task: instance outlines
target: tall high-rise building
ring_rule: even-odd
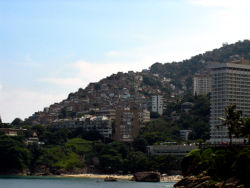
[[[163,113],[163,96],[159,95],[154,95],[156,96],[152,96],[152,112],[156,112],[160,114],[161,116]]]
[[[223,123],[217,117],[225,117],[225,108],[235,103],[237,110],[242,110],[243,116],[250,116],[250,65],[248,61],[244,60],[240,60],[228,63],[220,63],[216,64],[211,67],[211,105],[210,124],[211,128],[210,137],[211,135],[210,142],[215,143],[229,142],[227,128],[222,126],[217,127]],[[241,142],[244,140],[241,138],[234,138],[232,142]]]
[[[117,110],[116,113],[115,129],[115,133],[114,137],[115,141],[119,141],[130,142],[132,141],[138,136],[139,132],[139,120],[138,111],[136,110],[130,110],[126,109],[128,110]]]
[[[196,74],[193,78],[193,95],[206,95],[211,92],[211,78],[209,74]]]

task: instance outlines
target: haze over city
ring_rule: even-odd
[[[141,71],[156,62],[164,63],[183,60],[212,49],[221,47],[224,42],[231,43],[249,38],[250,28],[248,19],[250,15],[250,2],[246,0],[223,0],[219,1],[213,0],[154,0],[116,1],[112,0],[100,1],[80,1],[76,0],[70,1],[42,1],[15,0],[11,1],[0,1],[0,114],[3,122],[10,122],[16,117],[25,118],[51,104],[66,98],[69,93],[85,87],[91,82],[95,82],[103,78],[119,71],[125,72],[130,70]]]

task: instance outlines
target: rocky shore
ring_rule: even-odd
[[[138,172],[134,173],[134,176],[132,180],[140,182],[160,182],[160,180],[161,174],[158,172],[150,171],[146,171],[144,172]]]
[[[210,176],[204,176],[206,175],[198,177],[194,176],[187,176],[185,177],[174,185],[175,188],[207,188],[205,187],[214,188],[244,188],[244,185],[240,183],[240,180],[234,177],[227,179],[226,180],[217,182],[212,180]]]

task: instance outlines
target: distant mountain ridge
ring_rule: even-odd
[[[242,58],[250,60],[250,40],[245,40],[230,44],[224,44],[221,48],[210,51],[194,56],[190,59],[179,62],[165,63],[155,63],[148,70],[144,70],[141,72],[136,72],[130,71],[126,73],[119,72],[103,79],[96,83],[91,83],[84,89],[81,88],[76,92],[69,94],[68,98],[59,103],[52,104],[41,112],[37,112],[25,120],[26,123],[37,124],[43,124],[47,125],[56,119],[61,118],[67,118],[80,117],[81,115],[98,109],[104,111],[125,108],[123,107],[128,107],[141,110],[146,109],[150,110],[151,96],[158,94],[162,95],[169,101],[174,101],[176,96],[181,96],[192,91],[192,78],[196,72],[208,72],[207,66],[214,62],[226,62],[228,61]]]

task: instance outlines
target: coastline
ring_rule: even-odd
[[[90,178],[101,179],[105,179],[107,177],[113,177],[119,180],[131,180],[133,177],[133,175],[122,175],[110,174],[112,175],[104,174],[62,174],[57,177],[63,177],[80,178]],[[161,177],[161,182],[176,182],[180,181],[183,177],[180,175],[174,175],[170,176],[165,176]]]
[[[120,180],[131,180],[133,176],[134,175],[119,175],[111,174],[113,175],[103,174],[91,174],[85,173],[87,174],[62,174],[57,177],[65,177],[80,178],[88,178],[101,179],[105,179],[107,177],[113,177]]]

